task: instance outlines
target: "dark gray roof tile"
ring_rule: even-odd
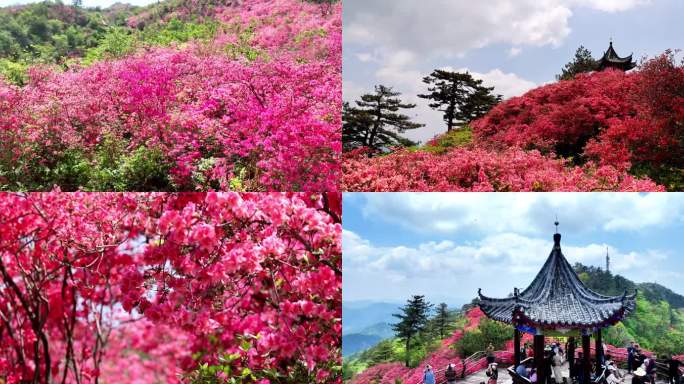
[[[530,285],[525,290],[507,298],[491,298],[485,296],[479,291],[481,309],[488,317],[502,322],[544,327],[569,327],[578,328],[601,327],[614,324],[635,309],[636,294],[610,297],[592,291],[584,285],[562,253],[560,245],[560,234],[554,234],[554,246],[545,264]]]

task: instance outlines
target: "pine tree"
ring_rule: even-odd
[[[410,361],[410,354],[411,340],[422,332],[426,330],[428,322],[428,318],[432,305],[425,300],[424,296],[420,295],[414,295],[411,299],[407,300],[407,304],[401,308],[402,313],[398,314],[393,314],[393,316],[398,318],[399,322],[393,325],[393,329],[397,338],[405,342],[405,361],[406,367],[409,367]]]
[[[437,312],[434,320],[435,326],[440,335],[440,339],[444,339],[449,319],[448,307],[446,303],[440,303],[437,308]]]
[[[414,109],[415,104],[403,103],[398,97],[401,93],[393,91],[391,87],[379,85],[375,87],[375,93],[362,95],[354,107],[345,102],[343,108],[343,146],[345,150],[349,150],[360,147],[367,147],[375,150],[379,150],[393,146],[405,146],[416,145],[410,140],[401,136],[405,131],[422,127],[423,125],[412,122],[409,116],[398,113],[402,109]]]
[[[493,107],[501,101],[501,96],[493,94],[494,87],[485,87],[482,80],[473,78],[471,74],[467,72],[463,73],[437,69],[423,79],[423,83],[427,84],[429,93],[418,95],[418,97],[431,100],[430,107],[444,113],[443,118],[447,125],[447,131],[451,131],[456,125],[467,123],[484,115]]]
[[[590,51],[583,46],[579,46],[572,61],[566,64],[562,71],[562,73],[556,76],[557,80],[566,80],[573,79],[577,74],[591,72],[596,70],[598,63],[594,60]]]

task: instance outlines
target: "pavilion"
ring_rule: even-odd
[[[633,54],[626,57],[620,57],[613,48],[613,44],[611,40],[608,50],[604,52],[604,54],[602,58],[598,60],[598,70],[601,71],[605,69],[610,68],[618,69],[623,71],[627,71],[632,69],[636,67],[636,63],[632,59]]]
[[[544,335],[569,337],[568,356],[575,356],[575,336],[581,336],[583,355],[582,367],[584,378],[590,377],[591,368],[590,353],[590,336],[595,335],[596,361],[602,361],[603,353],[601,330],[617,323],[636,308],[636,293],[628,295],[626,290],[623,295],[613,297],[602,295],[591,290],[584,285],[562,253],[560,244],[561,236],[557,231],[553,236],[554,242],[552,251],[544,265],[530,285],[521,293],[516,287],[512,296],[507,298],[492,298],[484,296],[478,289],[480,301],[479,306],[490,319],[514,325],[515,366],[520,364],[520,349],[521,331],[534,335],[534,353],[537,370],[538,383],[545,383],[544,359],[536,358],[544,355],[545,343]]]

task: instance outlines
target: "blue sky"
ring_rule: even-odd
[[[118,2],[141,6],[149,4],[156,2],[156,0],[83,0],[83,6],[88,7],[95,7],[99,6],[104,8]],[[31,3],[44,1],[42,0],[0,0],[0,7],[12,5]],[[63,0],[63,3],[69,4],[72,2],[69,0]]]
[[[433,302],[465,303],[475,297],[478,287],[489,296],[506,296],[515,287],[524,288],[530,283],[550,253],[553,244],[554,220],[558,216],[563,253],[571,263],[580,262],[588,265],[605,266],[606,246],[611,258],[611,270],[638,282],[657,282],[679,293],[684,293],[684,193],[658,193],[652,194],[614,193],[344,193],[343,268],[343,298],[345,302],[365,300],[373,301],[404,302],[411,294],[424,294]]]
[[[467,69],[506,97],[518,96],[531,88],[553,81],[555,76],[572,57],[578,46],[583,45],[592,51],[595,58],[603,54],[612,37],[617,52],[623,56],[633,53],[635,58],[652,57],[669,48],[676,49],[684,48],[684,24],[680,21],[684,10],[684,2],[680,0],[492,0],[477,2],[466,0],[394,0],[390,2],[375,0],[344,0],[344,96],[349,102],[381,82],[406,94],[406,99],[420,105],[409,114],[428,126],[408,134],[412,139],[425,140],[445,130],[439,113],[429,109],[424,101],[414,97],[424,89],[421,79],[435,68]]]

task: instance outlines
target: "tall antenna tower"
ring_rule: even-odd
[[[608,252],[608,248],[606,245],[606,272],[610,272],[610,257]]]

